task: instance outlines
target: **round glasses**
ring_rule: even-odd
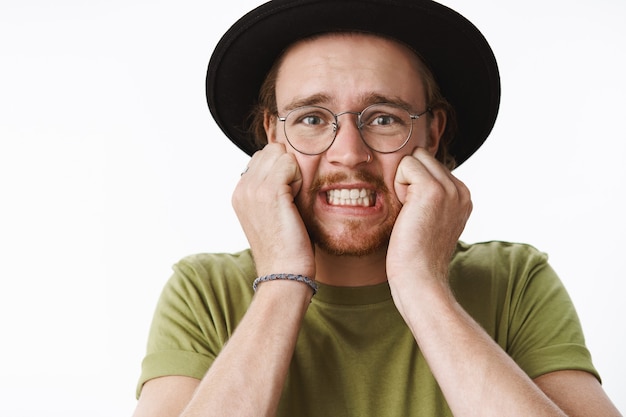
[[[349,114],[356,116],[356,125],[365,144],[371,149],[380,153],[393,153],[405,146],[411,135],[414,120],[431,111],[430,107],[420,114],[412,114],[403,107],[394,104],[382,103],[370,105],[360,112],[352,112],[348,111],[336,114],[326,108],[318,106],[304,106],[293,109],[284,117],[279,116],[278,120],[284,123],[284,132],[287,140],[294,149],[303,154],[310,155],[318,155],[330,148],[336,137],[339,127],[338,116]]]

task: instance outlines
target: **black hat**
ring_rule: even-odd
[[[206,81],[206,92],[209,108],[214,118],[227,137],[250,156],[258,149],[248,124],[251,111],[258,99],[259,90],[272,65],[288,46],[299,40],[316,34],[340,31],[357,31],[383,35],[397,40],[414,49],[431,69],[443,95],[456,110],[458,131],[449,151],[459,165],[472,155],[483,143],[493,128],[498,111],[500,99],[500,79],[496,61],[488,42],[474,25],[454,10],[430,0],[274,0],[261,5],[242,17],[226,32],[218,43],[210,59]]]

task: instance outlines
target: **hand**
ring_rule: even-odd
[[[394,184],[396,194],[403,205],[392,232],[387,257],[387,272],[390,285],[414,284],[417,280],[425,278],[430,279],[434,278],[447,283],[448,265],[458,240],[464,228],[472,209],[470,193],[466,186],[451,173],[448,169],[422,148],[417,148],[412,154],[404,157],[398,166]]]
[[[295,197],[302,187],[302,179],[299,167],[294,156],[286,152],[285,146],[281,144],[268,144],[264,149],[255,153],[235,189],[232,199],[233,206],[251,247],[258,274],[285,273],[301,274],[313,278],[315,274],[315,265],[312,245],[306,229],[294,202]]]

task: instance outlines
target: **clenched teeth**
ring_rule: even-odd
[[[374,205],[375,201],[375,192],[365,189],[335,189],[327,191],[327,201],[330,205],[353,206],[358,206],[369,207]]]

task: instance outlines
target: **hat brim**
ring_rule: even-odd
[[[474,25],[454,10],[429,0],[275,0],[259,6],[241,18],[226,32],[218,43],[210,59],[206,81],[206,92],[209,109],[218,125],[228,138],[247,154],[252,155],[258,148],[248,125],[251,111],[258,99],[259,90],[272,65],[288,46],[299,40],[316,34],[339,31],[362,31],[394,38],[418,52],[432,71],[444,97],[451,103],[457,114],[458,132],[450,146],[450,152],[459,165],[469,158],[484,142],[494,126],[500,104],[500,77],[494,54],[484,37]]]

